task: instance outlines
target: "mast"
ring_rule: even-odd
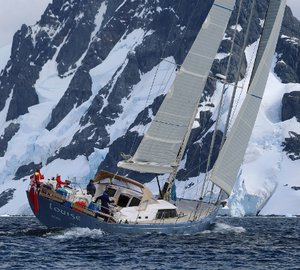
[[[172,86],[145,135],[136,152],[132,158],[119,162],[118,166],[126,169],[156,174],[171,173],[168,183],[175,177],[179,163],[182,158],[192,127],[198,108],[199,102],[203,92],[209,72],[223,36],[235,2],[235,0],[215,0],[206,19],[191,48],[178,72],[175,80]]]
[[[265,88],[274,54],[283,17],[286,3],[286,0],[270,0],[263,29],[249,86],[246,96],[238,115],[219,154],[218,158],[212,170],[210,180],[230,195],[234,185],[242,163],[255,122],[259,109]]]

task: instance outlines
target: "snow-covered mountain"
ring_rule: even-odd
[[[165,94],[175,77],[176,65],[182,62],[204,20],[212,2],[191,0],[187,5],[179,1],[130,1],[118,0],[76,1],[54,0],[48,6],[38,23],[32,26],[23,25],[14,36],[10,55],[7,47],[0,48],[0,155],[0,214],[29,214],[25,191],[29,183],[29,175],[39,167],[47,178],[58,174],[84,185],[102,168],[132,177],[146,183],[157,193],[157,188],[152,175],[133,173],[119,169],[115,166],[121,158],[120,153],[132,154],[135,150]],[[300,185],[297,181],[300,150],[300,73],[298,69],[300,25],[287,8],[263,102],[236,187],[229,201],[230,207],[229,212],[234,215],[256,214],[259,210],[261,214],[300,215]],[[209,78],[199,109],[199,114],[178,174],[177,187],[178,196],[195,197],[197,183],[203,178],[214,119],[221,88],[221,84]],[[240,76],[242,86],[246,81],[254,58],[266,8],[266,0],[258,1],[245,52],[241,52],[251,1],[244,1],[241,14],[237,22],[237,8],[233,13],[211,71],[212,76],[225,71],[234,30],[238,29],[229,79],[234,82],[239,57],[245,57]],[[217,140],[220,144],[223,131],[219,131]],[[214,151],[213,160],[216,160],[218,145]]]

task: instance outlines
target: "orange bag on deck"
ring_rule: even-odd
[[[87,204],[86,201],[80,200],[81,201],[76,201],[73,203],[74,207],[75,205],[74,210],[80,212],[83,212],[79,210],[81,209],[77,209],[76,206],[78,206],[82,208],[85,208]]]

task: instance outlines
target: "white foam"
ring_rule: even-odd
[[[246,232],[246,229],[240,226],[238,227],[231,225],[223,223],[216,223],[213,229],[212,230],[213,233],[242,233]]]
[[[102,237],[104,233],[103,232],[101,229],[97,229],[79,228],[70,228],[72,229],[67,229],[63,231],[57,232],[53,232],[47,233],[47,236],[50,238],[57,240],[67,240],[76,238],[80,238],[82,237],[95,239],[100,238]]]

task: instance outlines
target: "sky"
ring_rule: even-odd
[[[40,18],[47,6],[52,0],[0,0],[0,47],[2,47],[10,43],[11,43],[14,33],[20,28],[22,24],[32,25],[36,23]]]
[[[28,25],[33,25],[39,20],[41,16],[48,4],[52,0],[0,0],[0,48],[10,43],[12,39],[14,34],[20,27],[24,23]],[[300,0],[287,0],[287,4],[291,7],[294,15],[300,19]]]
[[[300,21],[300,1],[298,0],[287,0],[287,5],[291,7],[292,11],[294,16],[298,18]]]

